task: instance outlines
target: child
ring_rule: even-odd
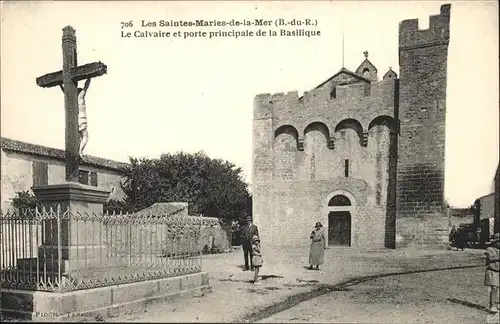
[[[499,293],[500,255],[500,233],[496,233],[490,238],[491,246],[486,249],[486,262],[485,281],[485,285],[490,287],[490,295],[489,308],[490,312],[494,313],[498,313]]]
[[[260,240],[258,236],[254,235],[252,239],[252,251],[253,255],[252,258],[252,262],[254,269],[254,284],[260,284],[258,281],[259,270],[263,263],[262,254],[261,256]]]

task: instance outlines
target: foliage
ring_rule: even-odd
[[[111,213],[109,214],[116,213],[116,214],[123,213],[132,212],[137,211],[132,207],[134,206],[129,206],[125,201],[121,200],[110,199],[110,200],[104,203],[103,208],[104,212],[107,213]]]
[[[188,202],[190,214],[202,214],[207,217],[216,217],[228,222],[235,220],[241,220],[251,213],[251,199],[247,185],[242,179],[242,170],[231,163],[220,159],[212,159],[201,152],[190,154],[181,152],[176,154],[164,154],[159,159],[135,158],[130,158],[130,166],[125,168],[125,180],[122,186],[126,196],[124,203],[127,208],[139,210],[160,202]]]
[[[11,199],[11,206],[19,210],[27,210],[32,211],[36,209],[37,208],[41,209],[42,205],[39,199],[33,194],[28,191],[17,191],[15,197]]]

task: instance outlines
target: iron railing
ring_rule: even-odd
[[[206,226],[217,219],[207,219],[200,216],[175,216],[179,211],[159,215],[136,213],[106,214],[82,214],[58,209],[11,212],[0,215],[0,280],[4,288],[63,292],[177,276],[201,271],[201,263],[203,243],[201,239],[202,226]]]

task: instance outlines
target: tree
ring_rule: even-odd
[[[189,202],[189,213],[202,214],[207,217],[216,217],[226,221],[240,220],[251,213],[251,197],[248,191],[248,186],[242,179],[242,169],[227,161],[219,159],[212,159],[200,152],[193,154],[180,152],[176,154],[163,154],[159,159],[135,158],[130,158],[130,166],[124,169],[125,175],[125,180],[122,187],[126,195],[125,204],[129,209],[136,210],[142,209],[158,202]]]
[[[17,191],[15,197],[11,198],[11,206],[14,208],[24,216],[29,217],[33,216],[36,209],[42,210],[42,203],[35,195],[28,191]]]

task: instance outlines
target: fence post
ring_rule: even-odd
[[[2,291],[4,279],[5,272],[4,265],[4,246],[3,239],[4,221],[3,221],[5,216],[1,210],[0,211],[0,258],[1,256],[0,265],[0,272],[1,270],[0,277],[0,289],[0,322],[3,322],[2,299]]]
[[[199,237],[198,246],[200,246],[199,244],[202,240],[203,222],[203,214],[200,214],[200,228]],[[199,252],[200,254],[200,270],[202,270],[203,262],[202,264],[203,256],[203,245]]]
[[[58,260],[58,284],[59,284],[58,288],[61,292],[62,288],[62,278],[61,274],[62,260],[62,241],[61,234],[62,236],[61,229],[61,206],[59,203],[57,206],[57,232]]]

